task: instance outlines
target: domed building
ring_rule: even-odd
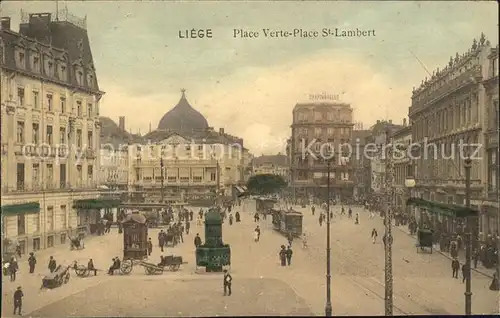
[[[179,102],[160,119],[157,129],[145,135],[141,144],[128,148],[138,153],[129,154],[130,158],[138,158],[134,164],[135,172],[132,177],[132,192],[141,193],[143,202],[150,203],[166,202],[171,203],[181,202],[196,205],[198,201],[213,204],[216,193],[224,194],[227,198],[234,194],[233,188],[245,183],[245,162],[243,152],[248,152],[243,146],[243,139],[227,134],[222,127],[217,131],[210,127],[206,118],[189,103],[186,97],[186,91],[182,88]]]
[[[158,130],[163,130],[175,132],[181,135],[191,135],[195,131],[206,131],[209,127],[208,122],[204,116],[190,105],[186,98],[184,89],[183,88],[181,98],[175,107],[166,113],[161,119],[158,125]]]

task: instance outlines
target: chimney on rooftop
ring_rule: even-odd
[[[9,17],[2,17],[1,20],[1,29],[4,30],[10,30],[11,18]]]
[[[219,128],[219,133],[222,135],[224,135],[224,128]]]
[[[406,128],[407,124],[407,120],[405,117],[403,120],[403,126],[405,126]]]
[[[377,120],[377,124],[380,124],[380,120]]]
[[[392,124],[392,120],[393,119],[389,120],[389,124]]]
[[[120,116],[119,119],[119,128],[121,131],[125,131],[125,116]]]

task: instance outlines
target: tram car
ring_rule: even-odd
[[[293,210],[283,210],[271,209],[273,219],[272,221],[273,225],[273,229],[281,233],[286,235],[289,233],[296,237],[300,237],[302,234],[302,229],[303,213]]]
[[[271,210],[272,210],[277,202],[277,200],[270,198],[265,198],[261,197],[256,199],[256,211],[260,214],[272,214]]]

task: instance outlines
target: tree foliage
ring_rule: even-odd
[[[248,190],[253,193],[260,194],[271,194],[276,193],[287,186],[285,181],[282,176],[271,174],[264,174],[258,175],[253,176],[248,180],[247,185]]]

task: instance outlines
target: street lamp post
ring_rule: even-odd
[[[326,258],[327,256],[326,265],[326,296],[325,317],[332,317],[331,288],[331,257],[330,234],[330,176],[330,160],[327,160],[327,220],[327,241]]]
[[[466,220],[466,259],[466,290],[464,294],[465,296],[465,315],[471,315],[472,298],[471,285],[471,266],[472,238],[471,231],[472,233],[471,224],[471,217],[469,216]],[[470,209],[471,205],[470,200],[470,189],[471,177],[470,173],[472,163],[470,158],[466,158],[464,163],[465,173],[465,203],[466,207]]]
[[[385,231],[385,316],[393,316],[393,283],[392,260],[392,245],[393,241],[392,232],[392,214],[393,212],[391,206],[392,204],[394,187],[393,186],[393,173],[392,146],[390,143],[390,131],[386,130],[385,165],[385,184],[386,206],[386,210],[384,215]]]

